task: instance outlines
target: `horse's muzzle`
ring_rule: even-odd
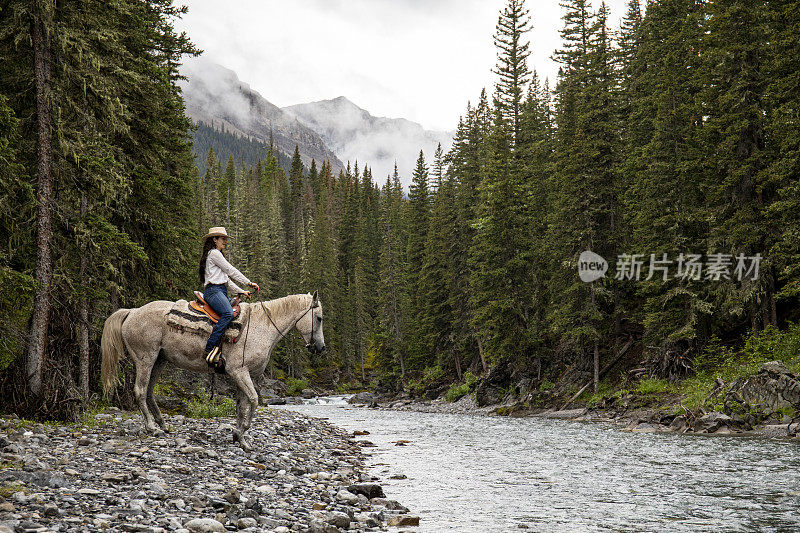
[[[317,343],[308,343],[310,344],[306,344],[306,348],[310,353],[315,354],[320,354],[324,352],[325,348],[324,344],[321,348],[317,347]]]

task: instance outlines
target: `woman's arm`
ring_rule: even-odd
[[[229,279],[226,285],[230,294],[234,296],[239,294],[243,294],[248,292],[242,289],[232,281],[230,280]]]
[[[208,255],[208,261],[209,259],[231,278],[240,283],[250,285],[251,281],[232,265],[227,261],[219,250],[211,250]]]

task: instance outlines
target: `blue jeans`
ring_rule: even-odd
[[[220,343],[222,337],[232,320],[234,315],[231,303],[228,297],[227,286],[224,284],[208,284],[205,288],[203,299],[209,304],[212,309],[220,315],[220,319],[214,326],[206,345],[206,351],[210,351]]]

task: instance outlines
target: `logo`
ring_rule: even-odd
[[[602,256],[590,251],[584,251],[579,255],[578,266],[579,276],[582,281],[587,282],[591,282],[603,277],[608,269],[608,263]]]

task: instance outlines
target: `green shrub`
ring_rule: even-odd
[[[235,402],[230,398],[225,396],[218,396],[212,400],[209,392],[203,387],[198,387],[195,393],[198,399],[193,398],[183,401],[186,408],[187,415],[192,418],[211,418],[235,416],[236,408]]]
[[[294,396],[299,395],[302,391],[304,389],[310,388],[308,381],[304,379],[286,378],[285,382],[287,387],[287,391],[289,395]]]
[[[475,389],[479,378],[467,370],[464,375],[464,383],[452,383],[445,396],[446,400],[449,402],[453,402],[470,393]]]
[[[407,386],[409,392],[416,395],[420,395],[440,382],[444,376],[444,370],[437,366],[431,366],[424,369],[422,376],[418,379],[412,379]]]
[[[733,349],[727,346],[723,345],[718,337],[715,334],[700,354],[695,357],[694,362],[694,369],[697,374],[708,374],[720,368],[730,364],[735,360],[735,353]]]
[[[539,391],[541,392],[545,392],[551,390],[555,387],[555,384],[547,379],[544,379],[541,383],[539,387]]]
[[[450,387],[450,388],[447,392],[445,397],[448,402],[453,402],[468,394],[470,391],[470,386],[466,383],[459,384],[454,382]]]

